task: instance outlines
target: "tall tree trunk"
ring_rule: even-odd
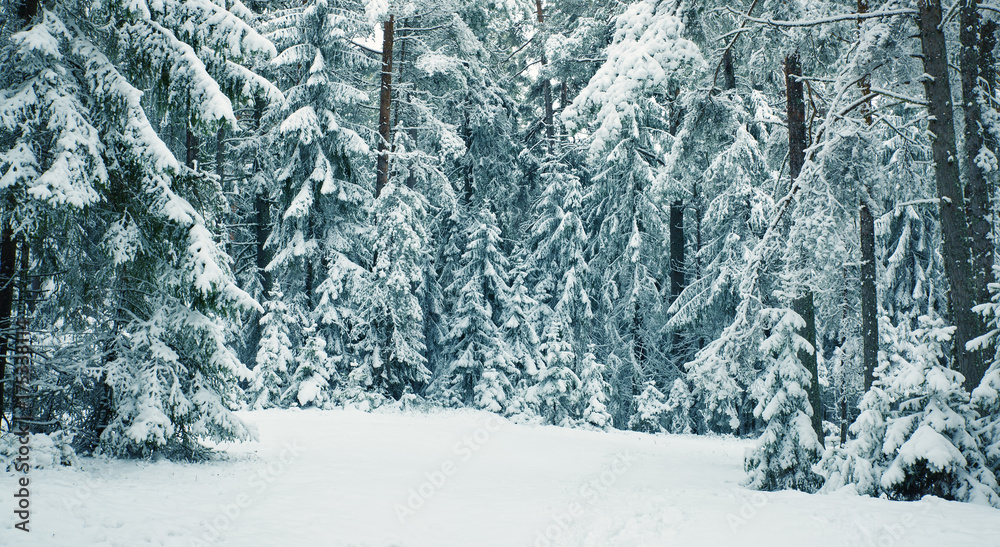
[[[554,121],[554,114],[551,81],[547,74],[545,68],[548,64],[544,49],[545,45],[543,42],[541,47],[542,81],[542,92],[544,113],[544,117],[543,121],[546,141],[546,149],[549,154],[554,154],[555,150]],[[540,29],[543,29],[545,24],[542,0],[535,0],[537,21]]]
[[[875,241],[874,214],[871,207],[871,191],[869,181],[863,180],[860,187],[861,195],[859,201],[859,233],[861,257],[860,280],[862,350],[863,358],[863,375],[865,392],[870,390],[874,380],[874,372],[877,365],[878,339],[877,299]],[[870,104],[866,102],[861,108],[867,126],[871,126],[873,122]],[[862,96],[870,94],[870,80],[866,75],[860,82]],[[859,14],[867,13],[869,9],[868,0],[857,0],[857,10]],[[846,392],[844,396],[846,406]]]
[[[266,187],[261,187],[254,188],[255,196],[254,200],[255,226],[255,261],[264,296],[272,287],[272,281],[270,273],[266,271],[266,267],[270,261],[265,245],[271,231],[270,202]],[[255,98],[253,118],[256,130],[260,132],[265,103],[264,99],[259,96]],[[263,168],[259,156],[263,151],[258,150],[253,162],[254,173],[260,172]]]
[[[785,58],[785,66],[789,154],[789,169],[792,182],[798,177],[804,164],[806,148],[808,144],[805,121],[805,108],[803,84],[798,78],[802,75],[798,54],[796,53]],[[823,418],[823,411],[818,373],[818,367],[815,319],[815,310],[811,288],[807,287],[792,303],[793,310],[800,315],[806,323],[805,328],[800,333],[814,348],[813,353],[804,350],[799,353],[799,358],[811,376],[811,383],[808,391],[810,404],[813,410],[812,424],[821,445],[824,441],[822,422]]]
[[[978,353],[966,351],[966,343],[978,335],[979,317],[971,310],[975,303],[974,278],[968,224],[960,178],[949,79],[945,34],[941,26],[942,12],[940,0],[918,0],[918,19],[925,76],[923,80],[929,115],[928,127],[932,137],[932,150],[938,193],[942,235],[942,254],[950,288],[949,301],[955,332],[955,368],[965,376],[965,386],[969,391],[977,387],[984,373],[984,361]]]
[[[990,239],[991,227],[989,219],[990,207],[988,184],[983,172],[975,160],[984,146],[980,91],[980,37],[981,21],[977,0],[962,0],[960,11],[960,64],[964,118],[965,160],[967,177],[964,192],[967,218],[969,222],[971,250],[973,262],[973,286],[975,304],[988,302],[990,296],[987,286],[993,263],[993,243]]]
[[[860,237],[862,264],[860,268],[861,324],[862,343],[863,347],[864,388],[866,392],[871,389],[874,379],[874,372],[877,365],[878,338],[876,272],[874,216],[867,200],[868,196],[863,196],[859,207]]]
[[[3,227],[0,242],[0,417],[6,408],[4,404],[4,389],[7,376],[7,364],[10,354],[10,336],[13,330],[12,319],[16,262],[16,245],[13,235],[13,198],[11,198],[8,205],[7,220]]]
[[[790,179],[794,181],[799,175],[804,164],[806,147],[808,142],[806,133],[804,91],[803,84],[799,79],[802,75],[798,52],[785,57],[786,101],[789,150],[788,155]]]
[[[383,42],[378,125],[379,136],[376,175],[375,198],[379,197],[384,187],[388,184],[389,172],[389,148],[391,141],[391,122],[390,118],[391,110],[392,78],[392,52],[394,40],[394,16],[390,16],[388,20],[383,23]]]
[[[996,21],[988,19],[982,22],[980,30],[979,59],[979,69],[980,81],[983,86],[983,93],[989,100],[986,107],[995,109],[996,102],[993,98],[996,87],[997,75],[993,53],[997,43],[997,33],[999,29]],[[983,130],[984,145],[996,155],[998,151],[998,144],[993,133]],[[991,204],[995,190],[988,180],[988,194],[987,198]]]

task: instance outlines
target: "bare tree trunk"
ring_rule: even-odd
[[[964,193],[967,218],[969,222],[971,250],[973,262],[973,288],[976,304],[989,301],[988,282],[993,266],[993,243],[990,239],[991,226],[989,220],[990,206],[988,184],[982,171],[977,164],[976,159],[984,145],[981,107],[980,102],[980,40],[981,20],[976,0],[963,0],[960,10],[960,63],[964,119],[966,183]]]
[[[874,373],[877,363],[878,342],[877,301],[874,215],[867,201],[867,196],[863,196],[859,209],[861,254],[862,260],[860,269],[861,323],[863,349],[864,387],[866,392],[871,389],[874,379]]]
[[[871,195],[870,186],[867,180],[862,180],[861,195],[859,201],[859,233],[861,257],[860,278],[862,352],[863,356],[863,375],[865,392],[871,389],[874,379],[874,372],[877,365],[878,339],[877,299],[875,241],[874,215],[871,206]],[[861,106],[866,124],[871,127],[873,121],[870,105],[866,103]],[[870,79],[865,75],[860,84],[862,96],[870,94]],[[857,13],[867,13],[869,9],[868,0],[857,0]]]
[[[16,262],[16,244],[13,237],[13,218],[8,218],[2,229],[2,240],[0,240],[0,417],[5,409],[4,400],[4,381],[7,377],[7,363],[10,353],[10,335],[13,327],[12,320],[13,314],[14,282]],[[10,198],[8,216],[13,217],[13,199]]]
[[[255,259],[257,270],[262,286],[262,290],[265,295],[272,287],[272,281],[270,273],[266,271],[266,267],[270,261],[265,245],[271,231],[270,201],[265,188],[254,188],[255,196],[254,202],[255,224],[255,248],[256,254]],[[263,112],[265,105],[263,98],[256,96],[253,115],[256,131],[260,131]],[[253,165],[255,173],[260,172],[263,168],[259,159],[255,154]]]
[[[972,310],[975,303],[975,291],[971,288],[974,280],[968,223],[964,203],[956,146],[945,37],[941,26],[942,12],[940,0],[918,0],[920,35],[925,76],[923,80],[928,107],[928,126],[932,136],[932,149],[938,193],[942,234],[942,253],[950,286],[949,301],[955,332],[955,368],[965,376],[965,386],[969,391],[977,387],[984,373],[984,362],[980,355],[966,350],[966,343],[976,336],[980,320]]]
[[[789,168],[792,182],[798,177],[804,164],[806,148],[808,144],[805,121],[805,109],[803,83],[799,79],[801,72],[798,54],[796,53],[785,58],[785,65],[789,150]],[[811,288],[806,287],[803,294],[799,295],[792,303],[793,310],[800,315],[806,323],[805,328],[800,333],[814,348],[814,352],[801,351],[798,357],[811,376],[811,381],[808,391],[810,404],[813,410],[812,425],[821,444],[825,441],[822,424],[823,418],[823,410],[819,383],[815,319],[815,308]]]
[[[543,99],[544,117],[543,121],[547,146],[547,150],[549,154],[554,154],[555,143],[554,128],[554,114],[551,81],[545,72],[545,67],[548,64],[544,49],[544,42],[541,47],[541,64],[543,65],[542,74],[542,93]],[[544,13],[542,5],[542,0],[535,0],[537,21],[541,30],[545,26]]]
[[[390,16],[388,20],[383,23],[383,42],[379,108],[379,121],[378,126],[379,136],[376,175],[375,198],[379,197],[384,187],[388,184],[389,172],[389,148],[391,141],[391,122],[390,118],[391,110],[392,78],[392,53],[394,38],[394,16]]]

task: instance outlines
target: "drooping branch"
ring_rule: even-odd
[[[806,27],[815,26],[845,21],[858,21],[868,19],[889,17],[903,15],[918,15],[918,10],[902,8],[904,9],[887,10],[864,13],[851,13],[831,16],[809,20],[799,20],[793,21],[754,17],[734,10],[727,6],[727,10],[734,14],[743,18],[747,21],[759,24],[785,28]]]

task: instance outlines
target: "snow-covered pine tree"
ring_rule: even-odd
[[[951,341],[952,327],[946,327],[941,318],[922,316],[918,318],[918,328],[911,331],[908,320],[894,325],[884,316],[880,330],[887,350],[876,374],[876,382],[861,402],[861,414],[850,429],[856,437],[845,448],[828,450],[821,465],[828,482],[826,488],[832,490],[851,484],[860,494],[885,495],[893,499],[913,500],[927,495],[997,506],[1000,501],[995,475],[989,467],[988,458],[984,453],[979,416],[969,402],[969,394],[962,388],[962,375],[940,364]]]
[[[566,327],[561,316],[557,314],[552,314],[546,319],[540,349],[544,365],[538,374],[536,384],[529,387],[526,399],[536,410],[546,423],[557,425],[572,425],[575,419],[579,418],[581,380],[573,369],[575,355],[572,348],[566,340]]]
[[[569,327],[570,343],[578,357],[585,352],[590,323],[593,318],[592,303],[587,289],[590,273],[585,257],[588,245],[588,238],[580,215],[584,191],[579,178],[559,158],[550,156],[541,168],[542,194],[533,211],[534,218],[526,246],[529,251],[526,262],[534,294],[547,295],[548,300],[542,303],[552,312],[562,314]]]
[[[256,358],[256,365],[253,371],[253,381],[247,393],[250,407],[254,409],[268,408],[280,404],[284,387],[288,382],[294,360],[290,335],[290,326],[295,324],[295,319],[289,312],[280,288],[277,284],[268,292],[268,300],[263,303],[264,314],[261,318],[261,337]]]
[[[376,389],[386,395],[398,399],[407,388],[415,392],[421,390],[430,377],[425,356],[423,313],[415,291],[423,280],[427,238],[424,228],[427,202],[421,194],[391,179],[376,199],[374,213],[376,221],[375,230],[373,279],[369,291],[363,298],[363,315],[367,320],[369,329],[364,337],[364,352],[368,357],[373,376],[377,379]]]
[[[525,387],[534,382],[543,362],[539,349],[540,342],[536,329],[539,312],[539,305],[529,294],[522,272],[516,272],[510,287],[511,291],[502,315],[501,326],[510,357],[510,363],[517,371],[517,377],[509,379],[515,384]],[[512,413],[517,413],[524,409],[524,397],[526,393],[518,388],[511,398],[510,408]]]
[[[697,400],[696,411],[701,416],[700,427],[711,431],[734,432],[750,415],[747,398],[750,386],[756,375],[758,341],[750,337],[733,345],[738,355],[720,354],[711,348],[725,348],[725,340],[736,333],[724,333],[724,327],[731,324],[740,298],[741,275],[752,250],[763,234],[774,209],[774,201],[762,187],[769,178],[760,142],[746,128],[753,119],[772,121],[777,120],[763,96],[757,92],[749,99],[755,115],[751,116],[743,100],[734,94],[727,94],[708,104],[693,102],[688,106],[673,154],[699,156],[693,152],[706,144],[715,156],[706,166],[694,160],[676,161],[676,168],[682,170],[704,167],[703,176],[688,182],[700,185],[710,198],[702,220],[701,247],[694,255],[697,274],[669,307],[666,328],[691,339],[711,340],[709,350],[700,352],[685,367]],[[757,134],[766,139],[766,129],[757,129]],[[704,117],[717,123],[704,123]],[[718,133],[706,127],[721,129]]]
[[[753,414],[767,424],[755,446],[747,452],[745,467],[748,474],[745,483],[751,488],[769,491],[792,489],[814,492],[822,485],[822,478],[811,469],[819,460],[823,450],[811,423],[812,410],[809,403],[807,389],[811,380],[808,372],[799,360],[800,351],[815,351],[798,332],[804,325],[804,321],[794,312],[788,309],[765,308],[760,314],[770,327],[770,335],[762,342],[761,351],[767,358],[767,365],[762,376],[755,381],[752,387],[757,404]]]
[[[281,395],[286,405],[296,404],[301,407],[314,406],[322,409],[334,400],[333,394],[338,382],[336,364],[340,356],[331,357],[325,350],[327,344],[321,332],[313,325],[302,328],[302,343],[295,356],[296,369],[291,376],[288,386]]]
[[[880,488],[892,498],[911,500],[930,494],[945,498],[987,504],[1000,508],[1000,493],[995,475],[988,469],[975,427],[978,416],[969,403],[969,395],[962,386],[964,379],[959,373],[946,367],[942,362],[954,328],[946,327],[942,319],[923,316],[918,321],[919,326],[891,356],[899,361],[894,375],[886,379],[886,388],[892,399],[893,412],[887,422],[882,448],[887,464],[880,480]]]
[[[986,334],[970,342],[970,348],[996,347],[995,353],[981,383],[972,393],[971,401],[981,416],[981,421],[977,424],[982,443],[982,448],[995,477],[1000,477],[1000,344],[997,339],[1000,334],[1000,283],[992,283],[988,286],[993,296],[990,302],[981,304],[974,309],[983,316],[988,330]],[[993,273],[996,277],[999,272],[995,268]]]
[[[666,431],[665,425],[668,418],[668,410],[665,396],[655,385],[655,381],[647,380],[644,389],[635,399],[635,411],[630,418],[628,425],[631,430],[649,433],[662,433]]]
[[[508,304],[510,289],[506,280],[508,263],[500,248],[500,231],[493,213],[483,208],[470,221],[467,231],[467,246],[448,292],[458,297],[449,315],[450,329],[444,350],[446,363],[435,379],[430,391],[435,396],[454,403],[471,404],[477,399],[493,406],[493,402],[501,400],[498,394],[488,398],[476,397],[477,391],[495,392],[498,387],[505,389],[512,385],[511,378],[516,379],[517,371],[511,361],[511,355],[500,328],[497,324]],[[483,377],[484,371],[495,371],[487,375]],[[488,384],[477,388],[481,381]]]
[[[214,220],[195,210],[187,199],[192,189],[203,192],[201,203],[224,203],[216,185],[183,168],[150,124],[137,87],[148,88],[149,104],[163,110],[183,108],[192,130],[214,129],[220,124],[236,124],[231,104],[189,42],[198,42],[230,61],[274,49],[237,16],[225,8],[208,2],[106,3],[55,2],[31,14],[6,51],[3,122],[6,188],[52,206],[76,206],[103,199],[102,208],[84,208],[63,218],[80,228],[76,241],[34,247],[45,252],[37,262],[57,271],[71,265],[73,272],[54,276],[49,310],[61,315],[68,305],[81,311],[66,317],[76,340],[89,359],[88,393],[58,415],[78,428],[80,448],[130,456],[162,451],[183,457],[200,453],[199,440],[247,438],[252,433],[229,411],[239,396],[236,380],[249,378],[249,372],[236,358],[226,337],[240,312],[258,305],[234,284],[228,259],[209,230]],[[27,149],[25,139],[60,137]],[[97,29],[91,23],[94,19],[108,22]],[[30,237],[52,237],[40,231]]]
[[[569,131],[586,128],[590,137],[589,153],[594,176],[584,198],[581,216],[590,233],[590,271],[602,273],[593,279],[595,300],[600,304],[595,313],[595,322],[604,327],[591,335],[624,365],[616,370],[628,382],[665,367],[654,350],[661,329],[658,321],[661,302],[658,286],[665,268],[660,243],[665,240],[669,225],[658,206],[657,183],[663,174],[658,156],[670,149],[669,121],[674,93],[682,78],[690,76],[703,59],[694,43],[682,37],[683,23],[674,15],[672,3],[644,1],[630,5],[616,20],[613,40],[607,51],[607,60],[561,116]],[[629,405],[616,405],[615,420],[625,423]],[[637,394],[640,386],[634,384],[619,395],[629,398]]]
[[[260,26],[276,43],[280,52],[272,64],[286,101],[276,110],[271,140],[279,155],[272,193],[278,206],[277,221],[266,245],[274,254],[267,268],[288,294],[291,312],[317,322],[317,333],[327,341],[326,351],[346,367],[354,358],[356,336],[367,330],[367,318],[359,313],[362,295],[369,291],[370,273],[364,266],[371,258],[366,235],[372,198],[369,148],[354,129],[360,120],[358,105],[369,102],[369,95],[353,85],[346,74],[370,69],[374,65],[350,40],[365,31],[361,6],[355,3],[320,0],[274,13]]]
[[[693,403],[691,394],[686,382],[681,378],[675,379],[667,400],[665,404],[667,412],[667,428],[669,432],[677,434],[683,433],[688,434],[692,433],[693,428],[690,413]]]
[[[592,345],[583,355],[580,378],[581,417],[582,423],[602,429],[609,429],[612,424],[612,418],[607,408],[608,403],[611,396],[611,387],[605,379],[605,366],[596,360]]]

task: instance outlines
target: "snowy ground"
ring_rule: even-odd
[[[476,412],[443,412],[426,415],[370,414],[348,411],[266,411],[246,415],[259,426],[260,442],[225,447],[229,459],[201,464],[181,464],[168,462],[83,460],[77,468],[39,469],[31,471],[31,533],[13,530],[14,474],[0,474],[0,545],[123,546],[165,545],[426,547],[547,546],[691,546],[697,545],[784,546],[1000,546],[1000,511],[936,499],[905,503],[842,495],[808,495],[796,492],[758,493],[739,487],[746,441],[688,436],[655,436],[622,432],[606,433],[517,425]]]

